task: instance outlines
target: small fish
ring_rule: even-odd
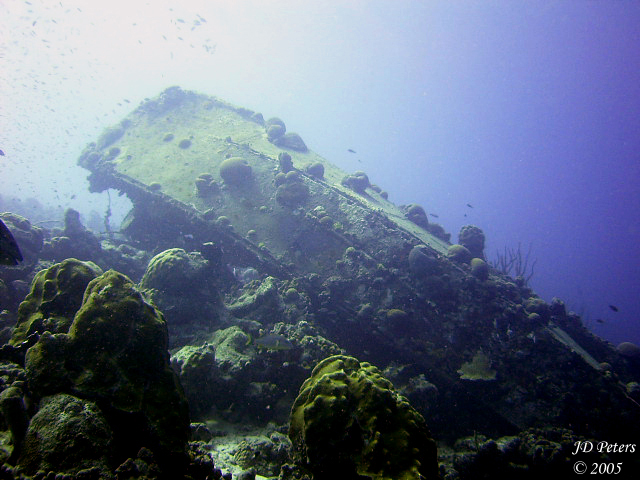
[[[245,267],[247,268],[239,267],[232,267],[229,265],[228,267],[231,271],[235,278],[244,285],[252,281],[260,278],[260,274],[255,268],[251,267]]]
[[[610,304],[609,307],[612,311],[617,312],[619,311],[619,308],[617,306]]]
[[[1,219],[0,222],[0,265],[18,265],[23,259],[22,253],[21,253],[16,241],[8,228]]]
[[[350,148],[348,149],[347,150],[347,151],[354,154],[357,153],[356,151]]]
[[[278,334],[271,333],[256,339],[254,343],[260,349],[264,349],[270,351],[284,351],[293,349],[293,345],[285,336]]]
[[[596,319],[596,322],[600,324],[604,324],[605,323],[603,319]]]
[[[466,206],[470,208],[475,208],[469,203],[467,203]]]
[[[439,215],[431,213],[429,215],[435,218],[439,218]]]

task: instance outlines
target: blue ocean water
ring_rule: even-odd
[[[531,285],[546,301],[559,296],[598,334],[613,342],[640,341],[640,188],[640,136],[640,58],[636,51],[640,40],[640,6],[637,2],[527,1],[426,2],[418,1],[260,1],[108,2],[11,0],[0,5],[5,26],[0,47],[2,103],[0,107],[0,170],[3,198],[36,198],[47,207],[76,208],[87,218],[106,209],[106,196],[87,193],[86,171],[74,165],[81,149],[143,100],[171,85],[194,89],[285,120],[290,130],[300,133],[309,147],[347,171],[363,170],[399,204],[419,203],[456,238],[461,225],[474,224],[485,230],[489,259],[506,246],[529,248],[537,261]],[[126,213],[127,201],[112,195],[116,216]]]

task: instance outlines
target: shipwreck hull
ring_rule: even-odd
[[[451,439],[478,431],[493,435],[508,435],[532,427],[568,428],[581,435],[621,442],[633,437],[640,409],[626,392],[626,385],[638,379],[638,365],[586,330],[576,315],[567,312],[560,301],[547,305],[528,288],[493,270],[486,279],[473,273],[468,263],[449,259],[447,236],[425,218],[417,223],[404,209],[393,204],[379,188],[364,181],[361,173],[351,177],[300,143],[271,128],[275,123],[250,110],[230,105],[215,98],[172,87],[139,107],[84,151],[78,163],[90,171],[91,190],[117,189],[127,195],[135,206],[122,227],[125,233],[149,249],[159,251],[177,246],[200,251],[205,244],[215,245],[220,265],[255,268],[263,277],[270,275],[287,288],[294,284],[305,300],[296,320],[310,322],[351,355],[385,368],[394,381],[405,386],[409,399],[418,403],[436,437]],[[412,263],[411,253],[418,246],[423,259]],[[426,381],[429,388],[415,388],[416,378]],[[262,321],[266,329],[276,321]]]
[[[335,269],[334,265],[348,246],[360,248],[381,261],[391,258],[400,245],[423,243],[439,253],[446,253],[447,243],[409,221],[402,210],[384,198],[376,187],[365,187],[360,195],[340,183],[347,175],[310,150],[300,151],[279,147],[268,138],[262,116],[244,108],[238,108],[211,97],[181,90],[173,86],[156,99],[147,101],[84,152],[78,163],[92,171],[90,180],[92,192],[113,188],[123,191],[134,203],[133,220],[124,227],[128,234],[144,241],[151,230],[146,227],[155,225],[153,236],[193,235],[197,241],[206,241],[213,232],[249,252],[252,262],[257,258],[269,264],[288,265],[293,272],[314,272],[328,277]],[[280,203],[276,175],[281,172],[278,156],[284,152],[290,155],[297,181],[309,193],[297,196],[295,191]],[[224,182],[220,172],[221,164],[230,158],[243,160],[250,168],[250,175],[234,183]],[[215,185],[201,194],[195,184],[202,174],[210,177]],[[322,178],[306,173],[304,167],[320,163],[325,167]],[[322,213],[313,210],[322,207]]]

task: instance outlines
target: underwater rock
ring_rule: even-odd
[[[179,247],[163,251],[152,258],[148,265],[139,285],[159,308],[164,311],[171,338],[172,347],[183,344],[200,331],[207,332],[218,318],[219,313],[223,306],[222,297],[219,291],[214,277],[219,276],[218,272],[204,256],[198,252],[187,252]]]
[[[527,312],[531,313],[535,313],[539,315],[542,319],[548,320],[550,315],[550,308],[548,304],[542,299],[538,297],[530,297],[525,301],[524,306]]]
[[[215,355],[215,347],[209,343],[199,346],[190,345],[183,347],[171,357],[171,364],[178,375],[188,401],[192,419],[201,418],[210,411],[215,402],[217,390],[221,388],[216,380],[219,374],[217,369]]]
[[[427,215],[424,209],[420,205],[412,204],[407,207],[407,211],[406,215],[409,220],[419,226],[426,229],[429,224]]]
[[[10,341],[10,345],[18,345],[23,342],[34,333],[43,333],[47,331],[54,333],[67,333],[72,322],[73,317],[82,304],[84,291],[89,282],[103,273],[99,266],[91,262],[83,262],[72,257],[37,273],[34,278],[31,285],[31,291],[20,305],[18,311],[18,320]]]
[[[278,153],[279,168],[281,172],[286,174],[294,169],[291,155],[285,152]]]
[[[279,137],[275,138],[274,144],[282,148],[286,148],[300,152],[307,152],[308,148],[300,136],[296,133],[285,133]]]
[[[261,283],[248,285],[244,289],[242,295],[231,304],[227,305],[227,310],[233,315],[237,317],[242,317],[250,313],[255,316],[263,311],[267,315],[280,310],[281,306],[281,300],[278,293],[276,278],[268,275]]]
[[[41,228],[31,224],[29,220],[19,215],[8,212],[0,213],[0,218],[11,232],[21,251],[27,263],[35,260],[36,256],[42,250],[44,242],[44,232]]]
[[[262,114],[258,112],[254,112],[250,117],[250,120],[258,124],[263,125],[266,123]]]
[[[120,273],[110,270],[90,282],[85,290],[82,305],[76,314],[68,334],[43,333],[37,343],[27,351],[25,365],[31,393],[36,399],[60,393],[70,394],[84,400],[89,399],[99,405],[116,440],[115,456],[133,456],[144,445],[154,452],[166,473],[179,475],[187,464],[186,449],[189,433],[189,420],[188,405],[176,376],[169,364],[167,327],[162,315],[154,306],[147,303],[131,281]]]
[[[286,174],[282,172],[278,172],[280,173],[277,173],[274,179],[274,184],[277,186],[279,186],[285,183],[286,178]]]
[[[234,461],[243,468],[254,468],[256,473],[264,477],[277,477],[280,471],[280,466],[286,462],[289,458],[291,448],[291,444],[288,438],[284,435],[277,432],[273,432],[268,436],[253,437],[239,443],[234,454]]]
[[[437,415],[437,404],[439,393],[437,386],[427,380],[424,374],[419,375],[409,378],[405,385],[401,386],[397,386],[399,392],[407,398],[412,406],[425,416],[429,414]],[[395,386],[396,384],[396,379],[392,379]],[[387,375],[387,368],[384,373]]]
[[[293,445],[293,457],[296,463],[311,472],[315,478],[343,478],[352,479],[366,476],[381,479],[416,478],[439,479],[436,445],[430,434],[423,417],[410,406],[406,399],[397,393],[376,367],[348,356],[337,355],[323,360],[314,368],[310,378],[305,381],[292,408],[289,435]]]
[[[252,170],[245,159],[238,157],[232,157],[223,161],[220,165],[220,175],[225,182],[226,183],[235,186],[240,186],[248,183],[252,177]]]
[[[274,141],[278,139],[284,135],[285,133],[285,129],[283,126],[276,124],[272,124],[274,125],[269,125],[266,130],[267,132],[267,136],[270,141]]]
[[[278,334],[285,336],[301,352],[294,366],[302,371],[294,373],[301,373],[299,381],[296,379],[283,379],[285,383],[290,384],[293,388],[297,389],[302,382],[307,378],[309,370],[315,365],[323,359],[333,355],[339,355],[345,353],[344,349],[340,348],[337,344],[325,338],[319,334],[318,329],[306,320],[302,320],[294,324],[288,324],[283,322],[279,322],[275,324],[272,331]]]
[[[632,342],[622,342],[615,348],[621,356],[631,359],[640,361],[640,347]]]
[[[368,177],[363,171],[358,171],[353,174],[345,176],[342,180],[342,185],[349,188],[358,193],[364,194],[366,190],[370,185]]]
[[[74,475],[83,469],[96,468],[104,475],[109,475],[109,457],[113,452],[113,434],[102,412],[96,403],[66,394],[57,394],[41,399],[38,412],[31,419],[24,443],[24,449],[17,465],[26,473],[32,475],[40,471],[47,472],[51,471]]]
[[[302,182],[302,178],[301,174],[297,171],[296,170],[292,170],[285,175],[285,178],[284,183],[292,184],[295,183],[300,183]]]
[[[187,293],[194,289],[202,286],[202,282],[206,280],[208,264],[207,260],[197,252],[187,253],[184,249],[178,248],[172,248],[159,253],[152,258],[148,265],[144,275],[140,282],[140,287],[146,289],[154,289],[160,291],[167,292],[172,290],[179,294]]]
[[[484,259],[485,236],[483,232],[479,227],[472,225],[467,225],[462,227],[459,233],[459,243],[468,249],[471,253],[472,257],[477,258]]]
[[[273,117],[268,119],[265,123],[265,128],[267,129],[272,126],[276,125],[281,127],[285,132],[286,130],[286,126],[284,122],[279,118],[277,117]]]
[[[70,258],[71,257],[86,260],[98,261],[102,253],[102,247],[99,239],[89,230],[82,225],[79,212],[70,208],[65,210],[64,219],[64,229],[53,229],[51,239],[45,243],[41,256],[48,259]]]
[[[447,254],[447,258],[455,262],[460,263],[468,263],[472,260],[472,255],[470,251],[465,247],[459,244],[455,244],[448,247]]]
[[[235,376],[239,376],[240,372],[251,362],[251,356],[245,352],[250,342],[250,337],[237,326],[233,326],[225,329],[217,330],[209,339],[210,343],[214,345],[216,362],[225,375]]]
[[[424,245],[418,245],[413,247],[409,254],[408,259],[410,269],[416,276],[421,277],[430,275],[437,273],[439,265],[438,259],[435,257],[434,252]]]
[[[303,182],[289,182],[285,180],[285,183],[279,186],[276,191],[276,201],[280,204],[287,207],[296,207],[304,203],[309,196],[309,189]]]
[[[477,278],[484,281],[488,279],[489,275],[489,266],[483,259],[479,258],[472,258],[470,263],[471,267],[471,274]]]
[[[325,169],[323,164],[319,162],[315,162],[310,164],[305,167],[305,172],[310,175],[320,180],[324,178],[324,173]]]
[[[450,233],[447,233],[441,225],[436,223],[429,223],[426,229],[429,233],[438,238],[448,243],[450,241],[451,235]]]
[[[202,173],[196,178],[195,183],[197,194],[200,197],[205,197],[219,192],[220,187],[214,179],[212,175],[207,173]]]
[[[559,298],[553,297],[550,305],[549,306],[549,312],[555,317],[563,319],[567,315],[565,303]]]
[[[0,392],[0,419],[8,426],[11,436],[11,440],[12,450],[8,460],[12,464],[16,463],[22,451],[24,441],[29,423],[29,418],[26,405],[24,401],[22,388],[15,385],[24,385],[18,382],[13,386],[10,382],[8,387]]]
[[[181,381],[185,382],[185,390],[194,403],[194,414],[205,420],[213,412],[229,421],[256,419],[263,423],[279,413],[281,423],[286,417],[286,412],[281,412],[280,399],[284,397],[302,381],[299,376],[289,374],[294,365],[284,367],[280,353],[259,353],[253,344],[252,338],[235,325],[210,334],[205,345],[201,347],[184,346],[172,359],[175,368],[179,368]],[[272,373],[282,371],[282,383],[277,382]],[[239,398],[243,399],[241,407],[237,402]]]
[[[453,450],[441,465],[442,478],[465,480],[484,478],[533,478],[556,477],[560,471],[572,471],[575,461],[573,453],[581,442],[591,442],[596,445],[597,441],[577,435],[570,430],[550,427],[525,430],[514,436],[509,436],[493,439],[478,434],[468,437],[458,439],[453,446]],[[615,461],[608,454],[598,453],[595,447],[592,452],[580,453],[580,460],[589,465]]]

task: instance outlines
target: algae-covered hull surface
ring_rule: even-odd
[[[79,163],[92,171],[93,189],[100,190],[111,187],[123,190],[138,204],[154,202],[157,209],[177,207],[186,216],[200,218],[209,225],[250,244],[248,248],[263,257],[271,257],[300,271],[330,274],[347,246],[359,247],[378,261],[390,256],[395,249],[406,247],[406,243],[423,243],[443,254],[448,244],[407,219],[403,211],[384,198],[385,194],[373,184],[356,191],[341,183],[347,174],[304,146],[280,140],[284,137],[270,138],[271,120],[265,121],[259,113],[230,105],[215,98],[173,87],[143,104],[117,125],[110,129],[82,155]],[[192,227],[182,233],[207,239],[206,229]],[[292,168],[282,167],[280,158],[283,154],[291,157]],[[317,174],[314,166],[322,165],[321,174]]]

